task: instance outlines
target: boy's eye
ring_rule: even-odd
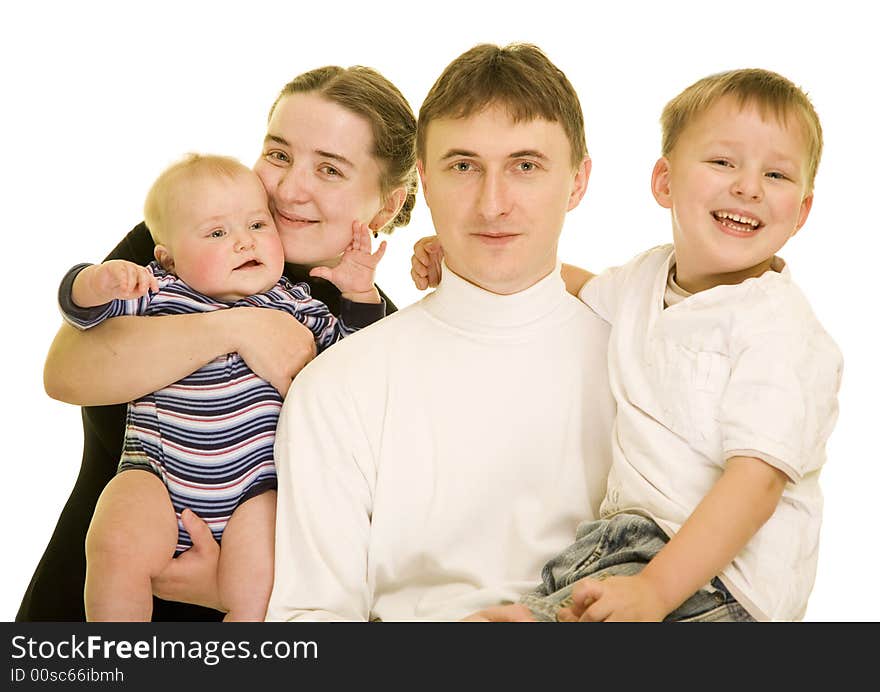
[[[711,162],[709,163],[715,164],[720,166],[729,167],[733,165],[728,161],[729,160],[724,159],[714,159],[709,161]]]
[[[765,174],[769,177],[773,179],[784,180],[788,179],[785,174],[778,171],[772,171]]]

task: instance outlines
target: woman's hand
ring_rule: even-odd
[[[181,515],[181,519],[193,542],[193,547],[171,561],[167,567],[156,577],[152,579],[153,594],[165,600],[194,604],[225,612],[225,608],[220,601],[217,574],[219,561],[220,547],[214,538],[208,525],[190,510],[186,508]]]
[[[383,239],[376,253],[371,253],[371,243],[368,225],[355,220],[352,225],[352,241],[346,249],[339,263],[333,267],[315,267],[310,270],[310,276],[323,278],[333,283],[340,291],[345,298],[357,302],[379,303],[380,298],[374,283],[375,271],[386,250],[387,244]]]
[[[313,359],[317,353],[314,335],[310,330],[292,316],[280,311],[261,308],[249,308],[239,307],[225,312],[229,319],[237,322],[229,327],[235,335],[234,348],[254,373],[268,382],[285,397],[293,379],[305,365]]]
[[[443,256],[443,250],[437,236],[430,236],[419,239],[415,244],[413,250],[411,276],[416,287],[421,290],[438,286],[442,276],[441,263]]]

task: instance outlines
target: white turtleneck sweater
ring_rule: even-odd
[[[606,488],[613,409],[607,378],[607,325],[566,292],[558,270],[525,291],[507,297],[484,291],[444,268],[442,284],[433,294],[337,344],[306,367],[297,378],[281,412],[275,449],[279,480],[274,585],[267,620],[324,619],[367,620],[457,619],[488,605],[514,601],[538,584],[544,562],[572,542],[578,522],[596,517]]]

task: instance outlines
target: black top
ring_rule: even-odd
[[[80,472],[70,496],[59,518],[55,530],[30,582],[16,617],[17,622],[40,621],[85,621],[83,597],[85,574],[85,537],[99,496],[105,486],[115,474],[121,453],[125,427],[126,404],[82,407],[84,446]],[[125,259],[146,266],[153,258],[154,243],[143,221],[131,230],[105,259]],[[222,613],[203,607],[166,601],[154,597],[153,621],[209,621],[222,619]],[[340,291],[331,283],[322,279],[308,276],[308,268],[286,263],[284,273],[292,282],[305,282],[309,284],[313,296],[327,304],[333,314],[339,316],[341,307]],[[387,313],[395,312],[396,308],[380,289],[379,293],[386,302]]]

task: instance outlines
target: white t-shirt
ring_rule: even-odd
[[[268,620],[323,619],[454,620],[486,606],[515,601],[538,584],[543,563],[569,544],[580,521],[596,517],[606,487],[613,403],[608,388],[606,358],[608,326],[566,292],[558,270],[523,292],[504,297],[484,291],[444,268],[441,286],[426,298],[343,340],[309,364],[295,380],[282,411],[275,443],[279,482],[274,587],[268,610]]]
[[[776,511],[720,576],[727,587],[756,619],[801,619],[814,580],[823,501],[817,478],[825,457],[825,444],[836,420],[842,358],[838,348],[819,323],[786,267],[734,285],[723,285],[695,294],[664,309],[664,296],[674,256],[671,244],[646,251],[624,266],[608,270],[585,285],[578,296],[612,326],[609,348],[609,375],[617,412],[612,443],[613,457],[607,495],[601,506],[602,517],[629,510],[648,515],[671,536],[677,531],[722,474],[727,459],[736,456],[757,457],[785,473],[790,478]]]

